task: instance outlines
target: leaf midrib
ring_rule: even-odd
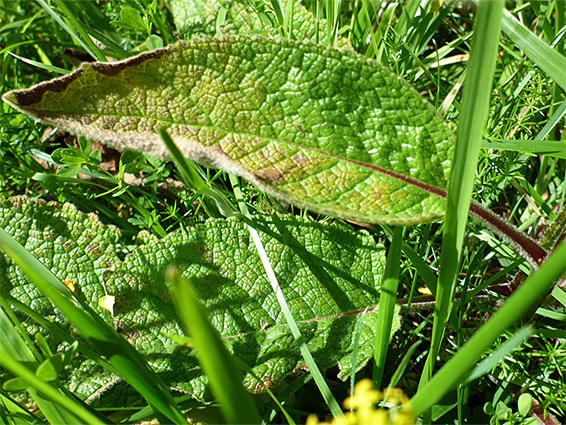
[[[314,317],[309,319],[299,320],[296,321],[297,324],[306,324],[316,322],[320,322],[325,320],[336,319],[344,317],[351,317],[360,315],[364,313],[370,313],[376,311],[380,305],[378,304],[370,306],[350,311]],[[275,328],[290,328],[286,323],[274,323],[262,328],[246,332],[230,335],[221,335],[221,339],[232,339],[239,338],[260,333],[266,333]]]
[[[445,189],[432,185],[422,181],[387,169],[376,165],[341,156],[324,151],[318,148],[304,146],[297,143],[280,139],[264,136],[260,136],[244,132],[235,132],[209,126],[179,123],[152,117],[152,120],[172,126],[180,126],[185,125],[197,129],[202,129],[225,133],[224,137],[231,135],[235,135],[253,139],[265,140],[271,143],[282,144],[296,148],[294,154],[304,150],[334,159],[338,161],[354,164],[362,168],[370,170],[390,177],[413,186],[442,198],[446,198],[446,193]],[[147,119],[149,117],[132,115],[124,115],[104,114],[103,116],[118,118],[128,118]],[[244,158],[264,148],[267,145],[262,145],[239,159]],[[137,132],[119,132],[111,130],[117,135]],[[201,145],[199,141],[194,141],[206,150],[209,146]],[[230,157],[231,161],[239,162],[235,160]],[[215,145],[219,144],[218,140]]]

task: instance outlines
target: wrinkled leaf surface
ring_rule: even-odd
[[[103,225],[95,216],[80,213],[73,206],[27,200],[22,197],[0,202],[0,225],[52,270],[61,279],[74,283],[75,291],[83,297],[139,351],[172,388],[191,393],[200,399],[211,400],[196,357],[191,349],[180,345],[168,336],[183,335],[182,324],[178,321],[163,275],[166,266],[173,263],[196,284],[201,301],[208,309],[212,323],[218,329],[230,351],[250,366],[268,386],[276,385],[283,377],[303,367],[302,359],[286,323],[245,224],[236,219],[210,220],[183,233],[176,232],[159,241],[147,233],[140,234],[137,248],[122,260],[116,255],[121,236],[115,227]],[[292,312],[318,364],[322,369],[339,364],[341,378],[345,379],[351,371],[353,341],[364,309],[369,309],[363,323],[356,368],[362,367],[372,357],[376,315],[373,311],[379,299],[379,287],[384,265],[384,249],[365,231],[356,232],[348,225],[318,223],[289,216],[256,218],[265,248]],[[72,333],[72,329],[52,306],[5,256],[0,255],[0,287],[41,314],[58,322]],[[115,380],[94,363],[79,356],[70,372],[71,389],[86,398],[111,387]],[[116,297],[113,316],[97,304],[106,293]],[[245,384],[251,391],[263,391],[263,385],[247,375]]]
[[[169,156],[156,132],[166,128],[187,157],[242,176],[263,190],[285,201],[320,212],[360,222],[414,223],[437,219],[443,216],[445,193],[454,143],[453,134],[433,109],[411,87],[376,63],[350,51],[338,50],[314,44],[260,38],[229,37],[180,43],[119,62],[108,64],[86,64],[73,73],[28,89],[8,93],[3,98],[14,107],[38,119],[96,139],[119,148],[136,150],[161,157]]]

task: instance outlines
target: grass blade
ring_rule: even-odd
[[[531,324],[519,330],[510,338],[495,352],[487,358],[482,361],[473,371],[466,381],[466,382],[470,382],[489,372],[494,368],[496,364],[507,356],[516,348],[533,335],[535,332]]]
[[[197,300],[195,290],[190,281],[180,275],[175,268],[169,267],[166,271],[166,280],[172,282],[174,290],[172,295],[179,316],[182,320],[186,330],[191,336],[199,357],[199,361],[219,402],[223,415],[228,423],[241,424],[260,424],[261,420],[249,393],[243,388],[241,374],[230,354],[224,346],[216,330],[211,324],[203,307]]]
[[[357,331],[355,335],[352,353],[352,369],[350,377],[350,397],[354,397],[354,390],[356,378],[356,371],[355,369],[359,347],[359,343],[363,324],[367,310],[362,313],[359,324],[358,323]]]
[[[533,62],[545,72],[564,90],[566,90],[566,72],[563,71],[566,69],[566,58],[553,49],[540,39],[527,28],[520,23],[510,12],[504,10],[502,26],[503,31],[510,37],[513,42],[517,44]]]
[[[7,52],[12,56],[19,60],[32,66],[41,69],[51,72],[64,75],[69,73],[69,71],[65,69],[51,65],[46,64],[19,56],[11,52]]]
[[[386,264],[381,291],[379,307],[376,330],[376,338],[374,352],[374,357],[373,380],[376,388],[380,390],[381,386],[387,352],[389,346],[391,329],[395,312],[395,306],[396,302],[400,268],[401,247],[403,238],[403,227],[397,226],[394,231],[392,242],[387,257]]]
[[[560,121],[566,114],[566,101],[563,101],[561,105],[557,109],[547,123],[535,138],[535,140],[544,140],[553,129],[557,126]]]
[[[36,0],[39,5],[45,9],[48,14],[52,16],[52,17],[69,35],[93,57],[99,59],[97,60],[106,61],[104,56],[92,41],[88,38],[89,43],[85,40],[78,36],[64,21],[44,0]],[[94,49],[91,49],[90,45],[94,45]],[[80,28],[80,24],[76,23],[78,24]]]
[[[479,3],[473,38],[473,48],[463,94],[462,117],[458,131],[453,170],[450,178],[441,252],[440,267],[437,289],[435,312],[431,345],[419,387],[426,383],[431,375],[443,339],[445,326],[451,313],[465,230],[484,125],[488,113],[491,89],[500,34],[501,20],[504,2],[496,1]]]
[[[83,27],[81,23],[77,18],[73,12],[68,6],[74,2],[68,2],[69,4],[64,0],[54,0],[59,8],[65,15],[68,21],[70,22],[77,34],[78,38],[80,38],[87,47],[88,45],[88,51],[91,52],[91,56],[94,53],[93,57],[100,61],[105,62],[106,60],[104,55],[97,46],[92,40]]]
[[[393,374],[389,383],[387,387],[395,387],[398,383],[403,375],[415,351],[422,342],[423,341],[418,341],[413,343],[406,352],[404,356],[399,365]]]
[[[482,149],[491,149],[515,151],[525,153],[540,155],[546,155],[562,159],[566,159],[566,143],[559,141],[540,141],[518,140],[482,140]]]

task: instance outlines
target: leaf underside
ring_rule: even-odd
[[[200,400],[212,400],[197,360],[192,350],[173,341],[168,335],[184,335],[162,275],[168,264],[175,264],[196,286],[202,303],[207,307],[212,322],[220,333],[229,350],[249,365],[267,386],[275,385],[287,375],[304,367],[300,354],[286,323],[245,224],[237,219],[210,220],[183,233],[176,232],[159,241],[147,233],[140,234],[137,248],[122,260],[116,254],[121,237],[117,228],[99,223],[96,216],[82,214],[69,204],[61,205],[17,197],[0,203],[0,225],[61,279],[73,282],[79,295],[89,301],[93,308],[141,353],[170,387],[193,395]],[[353,341],[364,309],[370,309],[363,320],[356,370],[363,367],[372,356],[379,288],[384,266],[384,249],[365,231],[355,232],[350,226],[340,223],[330,225],[288,216],[256,218],[261,237],[291,310],[319,366],[323,369],[340,364],[340,378],[345,379],[351,371]],[[47,300],[4,255],[0,255],[0,288],[73,334],[73,330]],[[85,398],[112,386],[113,377],[92,361],[78,355],[66,378],[71,390]],[[113,316],[98,306],[98,300],[107,294],[117,297]],[[247,375],[244,383],[250,391],[263,391],[263,385]],[[125,388],[119,384],[115,390],[104,394],[108,397],[120,397]],[[50,333],[47,337],[52,347],[60,343]],[[39,329],[28,320],[27,325],[33,334]],[[400,326],[397,320],[393,332]]]
[[[166,129],[187,158],[239,175],[275,197],[308,209],[359,222],[408,224],[434,220],[443,216],[445,206],[443,196],[448,180],[455,137],[440,117],[409,85],[373,61],[350,51],[333,49],[311,43],[244,37],[226,37],[182,42],[120,62],[86,64],[71,74],[27,89],[7,93],[2,98],[17,109],[37,119],[95,139],[118,148],[136,150],[162,158],[169,156],[156,131]]]

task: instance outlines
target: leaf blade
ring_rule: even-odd
[[[33,201],[20,197],[0,202],[0,224],[61,278],[74,280],[83,298],[143,355],[171,388],[191,393],[200,400],[211,400],[194,354],[167,336],[183,334],[162,274],[168,263],[176,264],[186,277],[194,281],[202,302],[211,314],[211,319],[230,351],[250,366],[263,384],[248,374],[244,380],[245,387],[252,391],[265,391],[265,386],[276,385],[286,374],[304,369],[304,363],[268,281],[262,273],[261,261],[244,222],[236,218],[225,220],[214,219],[190,228],[188,232],[175,232],[160,241],[144,232],[138,237],[138,248],[122,260],[117,256],[118,230],[110,226],[105,226],[92,216],[79,213],[73,206]],[[255,220],[265,248],[302,334],[321,370],[340,364],[340,379],[345,380],[352,371],[361,369],[372,356],[381,279],[384,263],[384,249],[365,231],[356,232],[344,223],[326,224],[285,216],[279,218],[274,216]],[[0,275],[7,277],[0,284],[0,288],[58,323],[66,322],[16,268],[0,256]],[[69,372],[77,392],[85,397],[105,386],[112,387],[112,377],[92,361],[86,361]],[[98,306],[98,300],[107,293],[115,296],[114,316]],[[353,366],[352,341],[361,321],[362,325],[358,354]],[[103,395],[107,399],[117,393],[109,389]],[[363,322],[360,316],[370,306]],[[393,332],[401,325],[396,319]]]
[[[356,54],[307,43],[242,37],[228,37],[181,43],[112,64],[87,64],[68,76],[24,90],[10,92],[3,97],[5,101],[28,115],[124,149],[138,150],[161,157],[168,156],[156,131],[166,129],[188,158],[220,168],[243,177],[271,195],[309,209],[357,221],[406,224],[435,220],[443,216],[444,202],[442,198],[450,169],[454,136],[432,107],[404,82],[374,62]]]

